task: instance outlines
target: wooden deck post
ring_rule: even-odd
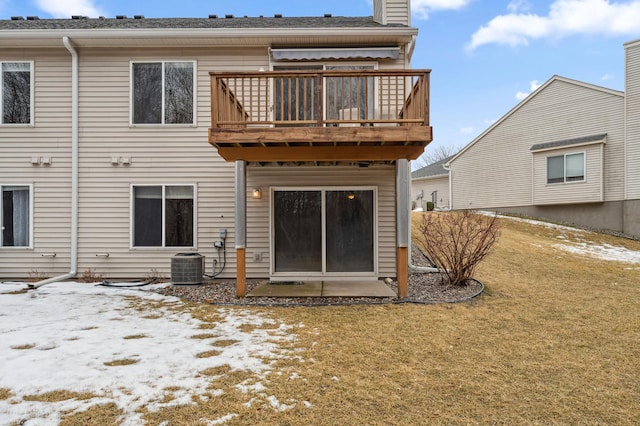
[[[235,243],[236,253],[236,294],[238,298],[243,298],[246,294],[246,197],[246,162],[243,160],[237,160],[235,163]]]
[[[409,237],[409,221],[410,217],[409,194],[409,167],[407,159],[398,159],[396,162],[396,220],[397,264],[398,298],[404,298],[408,297],[408,252],[410,244]]]

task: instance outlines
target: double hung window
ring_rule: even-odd
[[[194,124],[195,86],[195,62],[134,62],[132,66],[132,124]]]
[[[32,62],[1,62],[1,69],[2,99],[0,104],[1,110],[0,116],[3,124],[32,124],[32,118],[33,92],[32,75]]]
[[[547,184],[582,181],[585,180],[585,153],[576,153],[574,154],[570,154],[547,157]]]
[[[133,227],[132,234],[132,247],[194,247],[195,216],[194,199],[195,190],[193,185],[134,185],[132,189],[132,203],[133,207],[132,222]]]
[[[31,214],[32,210],[31,187],[27,185],[8,185],[4,186],[0,185],[1,198],[0,199],[0,213],[2,237],[0,241],[0,247],[31,247]]]

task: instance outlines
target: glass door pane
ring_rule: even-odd
[[[326,196],[326,272],[374,272],[374,207],[372,190],[359,190],[341,191],[327,191]]]
[[[322,272],[322,191],[274,191],[273,199],[274,245],[275,272]]]

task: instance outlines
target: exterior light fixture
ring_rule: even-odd
[[[252,192],[252,198],[255,199],[261,199],[262,194],[261,189],[262,188],[254,188]]]
[[[354,200],[356,197],[357,196],[353,193],[349,193],[347,196],[348,199],[350,200]]]

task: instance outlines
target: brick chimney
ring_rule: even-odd
[[[375,21],[384,25],[391,24],[396,24],[411,25],[411,8],[410,6],[411,0],[373,0],[374,16]]]

